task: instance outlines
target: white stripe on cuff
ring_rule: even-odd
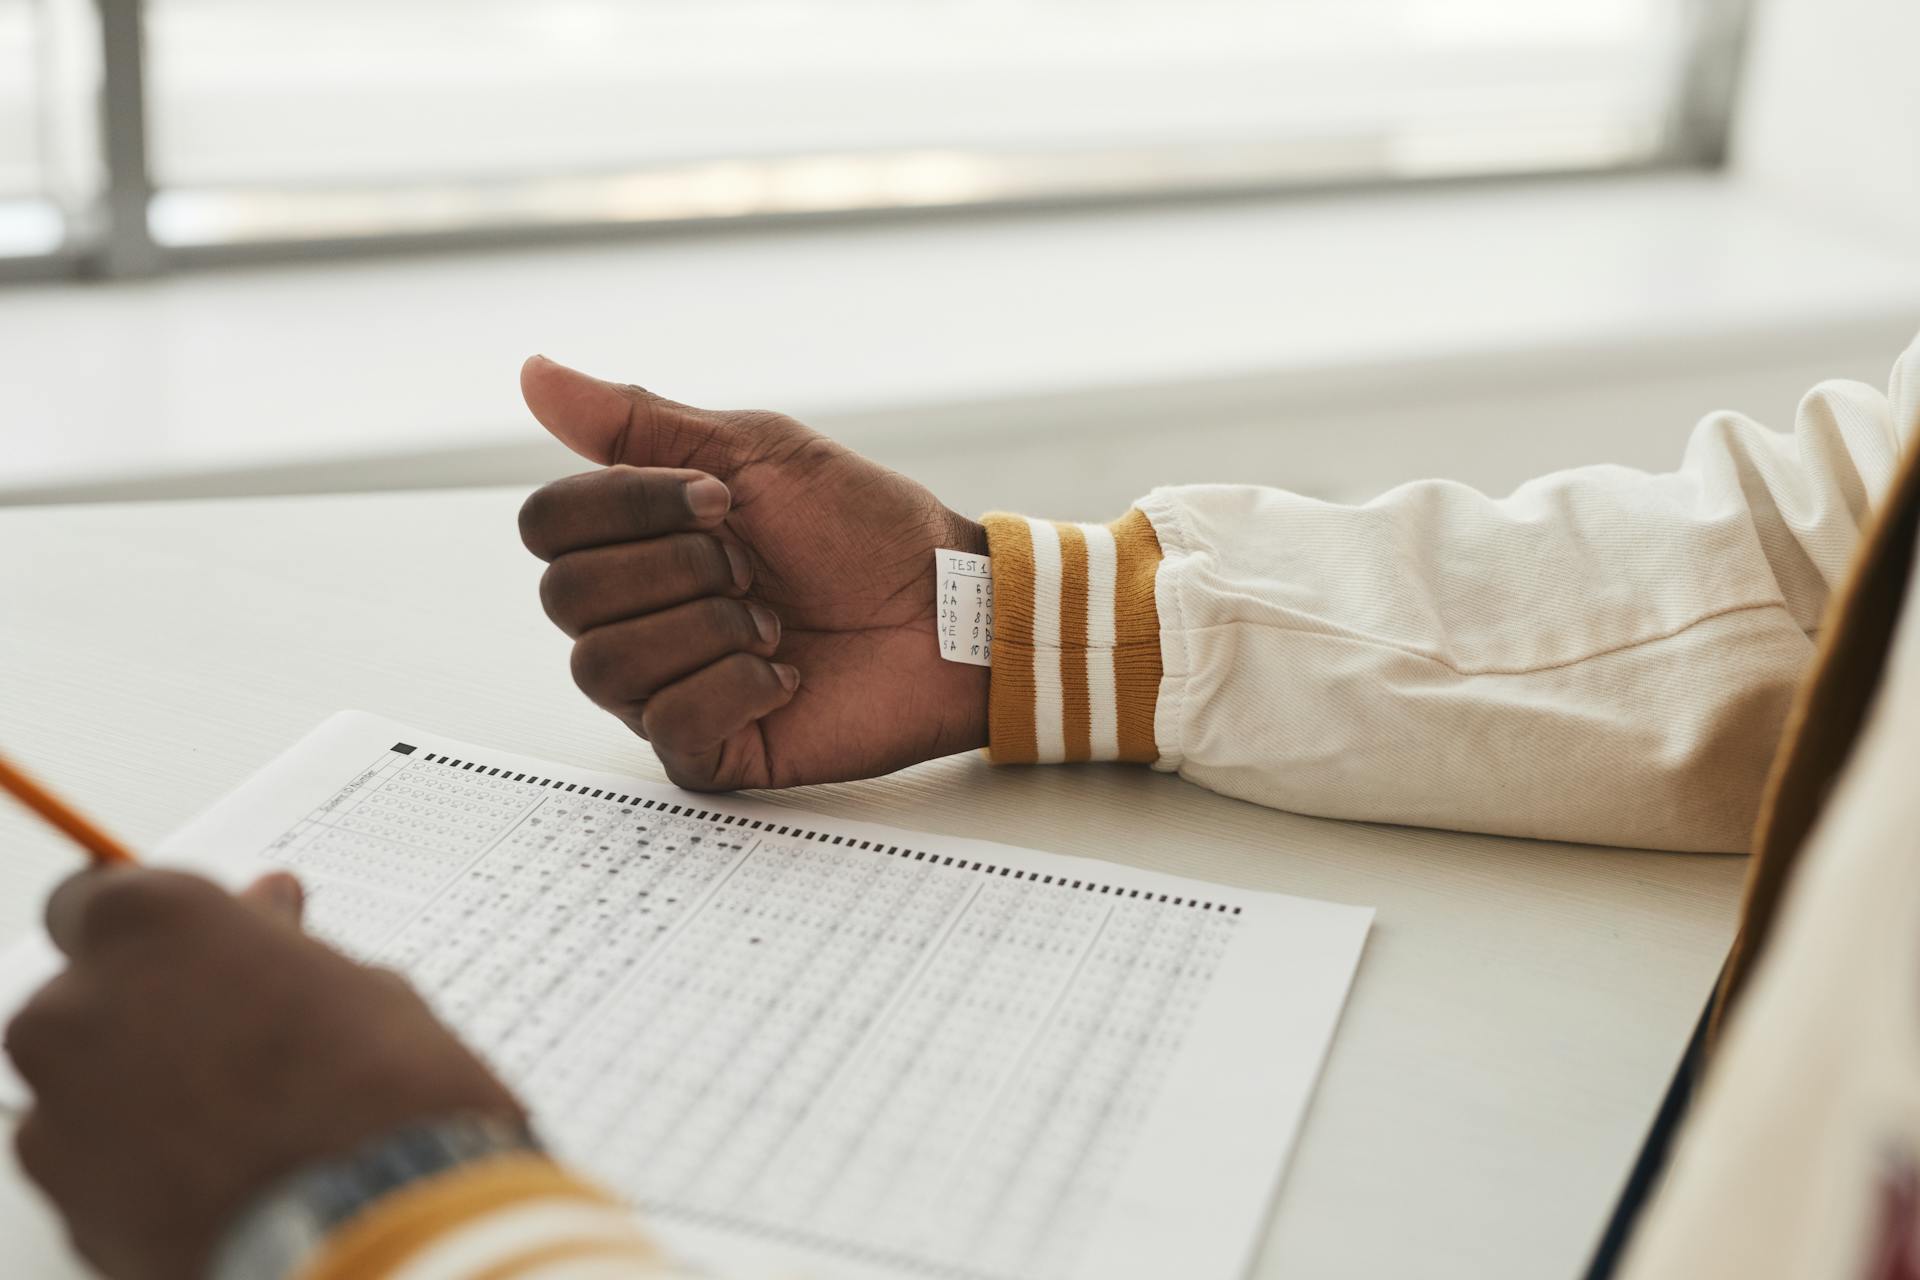
[[[505,1205],[462,1223],[434,1239],[395,1269],[392,1280],[462,1280],[548,1245],[603,1244],[644,1256],[647,1246],[631,1210],[597,1201],[560,1196],[546,1196]],[[644,1266],[638,1257],[630,1256],[625,1265],[636,1278],[671,1272]]]
[[[1058,532],[1052,523],[1028,518],[1032,541],[1034,569],[1033,631],[1035,702],[1035,736],[1037,761],[1045,763],[1065,760],[1063,689],[1060,668],[1062,565],[1062,553]]]
[[[1119,756],[1114,648],[1117,640],[1115,606],[1117,549],[1113,533],[1103,525],[1081,525],[1087,547],[1088,573],[1086,635],[1087,684],[1090,714],[1090,757],[1094,760],[1111,760]]]

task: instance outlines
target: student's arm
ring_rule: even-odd
[[[994,758],[1143,760],[1233,796],[1308,814],[1668,849],[1743,850],[1793,689],[1810,660],[1823,613],[1920,423],[1920,343],[1898,365],[1888,395],[1859,383],[1826,382],[1803,399],[1791,434],[1724,412],[1696,427],[1678,470],[1659,475],[1600,465],[1546,476],[1499,500],[1447,481],[1409,484],[1362,506],[1330,505],[1275,488],[1223,485],[1157,489],[1116,525],[1095,528],[988,516],[997,608],[991,725]]]
[[[1802,402],[1791,434],[1721,413],[1698,425],[1677,471],[1656,475],[1601,465],[1544,477],[1499,500],[1444,481],[1408,485],[1360,507],[1320,503],[1280,489],[1228,484],[1157,490],[1113,526],[1069,526],[990,515],[985,534],[923,489],[785,418],[698,410],[532,360],[522,382],[535,416],[584,456],[615,466],[542,489],[522,514],[527,543],[552,563],[542,593],[549,613],[576,638],[574,673],[588,694],[649,737],[676,782],[701,787],[783,785],[861,776],[984,744],[997,761],[1116,759],[1150,763],[1226,793],[1303,813],[1658,848],[1743,849],[1765,771],[1826,604],[1920,419],[1920,345],[1904,357],[1887,395],[1858,383],[1823,383]],[[938,545],[992,551],[998,612],[990,698],[983,671],[935,657],[932,551]],[[712,473],[730,485],[733,506],[692,513],[687,482]],[[783,628],[771,637],[753,630],[750,600],[770,608]]]
[[[394,1280],[408,1276],[528,1280],[553,1272],[665,1279],[675,1273],[625,1207],[548,1159],[531,1139],[520,1104],[395,975],[356,964],[303,934],[298,884],[279,874],[236,898],[200,878],[154,870],[85,872],[64,884],[48,905],[48,931],[70,962],[7,1027],[4,1047],[35,1098],[15,1133],[19,1163],[63,1215],[77,1249],[111,1280]]]

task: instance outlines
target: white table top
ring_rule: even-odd
[[[1376,927],[1254,1273],[1259,1277],[1573,1277],[1585,1263],[1732,936],[1743,859],[1632,852],[1306,819],[1219,797],[1171,777],[1117,765],[994,770],[970,755],[931,763],[885,779],[792,792],[793,802],[829,813],[1115,860],[1254,888],[1377,906]],[[153,843],[335,710],[358,706],[445,733],[585,766],[662,777],[647,747],[571,688],[564,639],[541,615],[534,592],[539,567],[516,541],[517,492],[473,492],[0,510],[0,742],[134,843]],[[13,807],[0,805],[0,941],[29,927],[44,889],[76,863],[67,848]],[[0,1172],[0,1275],[77,1275],[57,1225],[9,1163]]]

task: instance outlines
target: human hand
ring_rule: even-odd
[[[985,553],[982,527],[948,509],[930,491],[780,414],[699,410],[627,385],[616,387],[535,356],[522,367],[522,392],[535,416],[566,445],[607,469],[558,480],[533,493],[521,511],[522,540],[549,565],[540,589],[548,615],[574,639],[572,672],[582,691],[651,742],[672,781],[695,790],[786,786],[871,776],[987,743],[987,669],[942,660],[936,644],[935,547]]]
[[[114,1280],[179,1280],[202,1275],[222,1231],[252,1197],[300,1166],[339,1156],[399,1128],[460,1115],[525,1119],[517,1100],[440,1023],[398,975],[357,964],[301,931],[299,883],[283,872],[268,876],[237,897],[198,877],[147,868],[84,871],[59,886],[47,905],[47,930],[70,962],[6,1027],[5,1048],[36,1097],[15,1133],[19,1163],[62,1213],[78,1251]]]

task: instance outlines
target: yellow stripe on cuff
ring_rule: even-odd
[[[1076,525],[1058,525],[1061,554],[1060,625],[1060,666],[1063,751],[1067,761],[1085,761],[1091,758],[1088,662],[1099,656],[1088,652],[1088,605],[1089,587],[1087,535]]]
[[[1158,617],[1155,600],[1155,579],[1163,554],[1150,522],[1137,508],[1108,526],[1116,543],[1114,610],[1116,630],[1114,653],[1116,721],[1120,761],[1150,762],[1158,758],[1154,721],[1162,669]]]
[[[989,688],[989,757],[997,763],[1034,763],[1036,759],[1033,623],[1034,605],[1034,563],[1030,528],[1023,517],[991,512],[982,521],[988,536],[994,588],[993,649]]]
[[[609,1260],[620,1259],[641,1265],[642,1270],[631,1273],[635,1280],[643,1280],[647,1276],[665,1276],[654,1265],[657,1256],[629,1242],[609,1239],[583,1239],[548,1242],[503,1258],[470,1275],[462,1280],[515,1280],[561,1264],[593,1259]]]
[[[573,1176],[547,1157],[534,1154],[511,1154],[472,1162],[404,1186],[382,1197],[335,1229],[299,1273],[299,1280],[374,1280],[391,1274],[443,1236],[488,1214],[536,1200],[563,1200],[615,1207],[618,1202],[596,1187]]]

